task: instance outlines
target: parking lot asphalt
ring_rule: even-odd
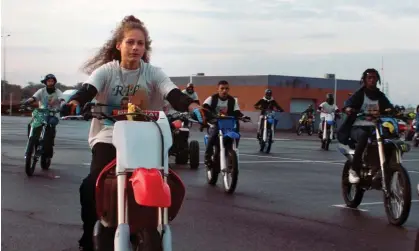
[[[345,158],[337,151],[335,141],[328,152],[320,149],[320,142],[313,136],[299,136],[289,133],[278,133],[270,154],[259,153],[257,141],[252,133],[244,133],[240,145],[240,169],[239,182],[235,194],[229,196],[223,192],[220,180],[215,188],[207,184],[203,164],[196,170],[190,170],[188,166],[172,165],[173,169],[179,174],[186,186],[187,194],[179,215],[172,224],[174,250],[190,251],[235,250],[268,250],[305,251],[352,250],[373,251],[398,250],[409,251],[419,247],[419,198],[416,192],[416,185],[419,181],[419,148],[414,148],[404,156],[404,165],[409,172],[412,186],[412,205],[409,218],[403,227],[395,227],[388,224],[382,202],[382,191],[367,191],[358,210],[345,208],[340,189],[342,168]],[[79,195],[79,185],[88,172],[91,155],[87,142],[89,123],[82,121],[59,121],[55,151],[50,172],[42,172],[38,165],[35,177],[27,178],[24,171],[24,149],[27,141],[26,128],[29,118],[2,116],[1,163],[2,215],[2,250],[58,251],[77,250],[77,241],[81,234]],[[199,141],[202,161],[204,148],[203,133],[193,132],[191,138]]]

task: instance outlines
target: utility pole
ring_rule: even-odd
[[[5,86],[6,80],[6,42],[7,38],[11,36],[10,34],[6,34],[1,36],[3,39],[3,74],[4,86],[4,88],[2,84],[2,101],[6,101],[5,90],[6,84]]]

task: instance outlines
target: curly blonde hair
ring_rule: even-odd
[[[150,57],[151,48],[151,44],[152,40],[150,39],[148,31],[143,22],[142,22],[134,16],[130,15],[125,17],[121,22],[113,33],[112,37],[105,43],[95,56],[86,62],[82,68],[85,73],[90,74],[96,69],[105,64],[114,60],[121,61],[121,55],[120,51],[116,49],[117,42],[123,42],[125,32],[133,29],[137,29],[141,30],[144,34],[145,40],[145,51],[142,60],[147,63],[149,63]]]

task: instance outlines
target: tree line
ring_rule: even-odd
[[[41,83],[30,82],[25,86],[23,87],[19,85],[9,84],[8,81],[1,80],[1,102],[9,103],[11,98],[13,103],[19,103],[23,100],[30,98],[36,91],[46,86]],[[68,86],[58,82],[55,87],[59,89],[63,92],[70,89],[80,89],[82,85],[82,81],[73,86]]]

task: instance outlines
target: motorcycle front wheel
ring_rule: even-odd
[[[411,185],[409,175],[406,169],[399,163],[395,163],[390,166],[389,171],[386,177],[387,177],[388,196],[384,195],[384,203],[385,209],[389,223],[393,225],[400,226],[404,224],[408,217],[410,212],[411,206]]]
[[[211,158],[211,162],[209,166],[206,166],[207,182],[209,184],[213,186],[215,186],[218,180],[218,176],[220,171],[219,156],[219,148],[214,146],[213,155]]]
[[[352,165],[352,164],[348,159],[345,164],[342,172],[342,176],[341,185],[342,195],[346,205],[350,208],[357,208],[361,203],[363,199],[364,191],[360,186],[358,182],[358,184],[353,184],[349,182],[349,171]]]
[[[236,151],[235,151],[231,148],[227,149],[229,150],[226,149],[226,156],[227,170],[225,170],[223,174],[224,180],[224,188],[225,192],[230,194],[234,193],[235,190],[237,186],[239,170],[238,167],[238,161]]]
[[[29,177],[33,176],[36,164],[36,159],[35,155],[37,143],[36,145],[36,140],[33,136],[29,138],[28,142],[27,149],[25,157],[25,171],[27,176]]]
[[[267,144],[266,151],[264,152],[269,153],[270,153],[271,148],[273,140],[272,135],[272,130],[268,128],[267,131],[268,129],[267,134]]]

